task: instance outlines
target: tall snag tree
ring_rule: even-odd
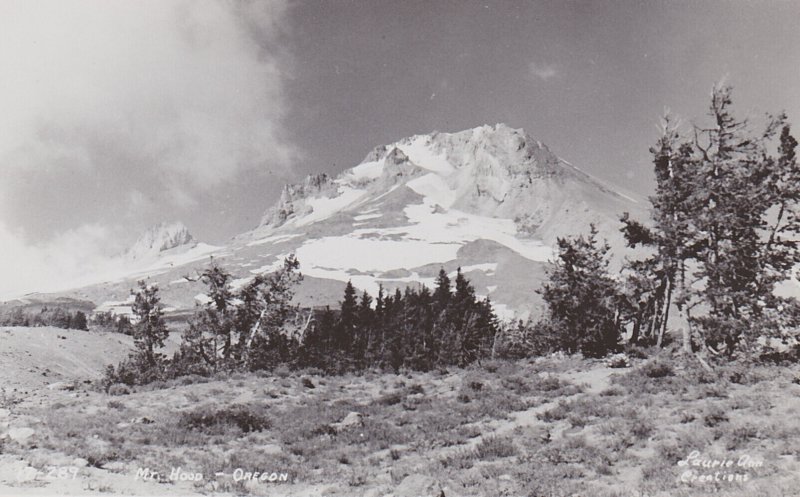
[[[662,128],[662,136],[651,150],[656,180],[656,192],[650,199],[652,206],[652,226],[646,226],[624,214],[622,230],[630,247],[641,245],[649,247],[655,253],[646,259],[630,261],[626,264],[625,297],[624,313],[633,326],[632,342],[642,341],[662,345],[664,336],[667,329],[671,307],[675,304],[680,314],[685,314],[688,299],[686,265],[687,260],[693,258],[698,250],[696,230],[692,222],[696,202],[694,198],[695,181],[691,145],[681,144],[677,128],[670,116],[666,116]]]
[[[296,360],[299,346],[312,321],[313,314],[301,312],[297,305],[292,304],[296,288],[303,279],[297,258],[293,254],[286,257],[281,268],[269,274],[259,275],[242,290],[242,303],[239,307],[240,315],[239,338],[238,345],[241,359],[248,369],[268,369],[278,364]]]

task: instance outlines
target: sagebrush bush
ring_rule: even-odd
[[[201,406],[191,411],[182,413],[178,423],[182,427],[190,430],[213,431],[227,427],[234,427],[245,433],[265,430],[271,427],[271,420],[251,405],[235,405],[216,409],[211,406]]]
[[[476,457],[480,460],[485,461],[500,458],[510,457],[516,455],[518,451],[513,441],[510,437],[506,437],[491,435],[482,439],[475,448]]]
[[[661,360],[654,360],[642,366],[641,370],[648,378],[662,378],[675,375],[675,372],[671,364],[669,364]]]

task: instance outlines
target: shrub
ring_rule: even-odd
[[[630,426],[630,430],[631,434],[635,436],[637,440],[641,440],[649,438],[653,432],[655,428],[653,424],[650,420],[637,417],[631,422]]]
[[[403,398],[398,392],[394,392],[385,395],[377,399],[377,404],[384,406],[389,406],[398,404],[402,402]]]
[[[482,382],[478,381],[469,381],[467,385],[470,389],[476,392],[482,390],[483,386],[484,386]]]
[[[199,407],[191,411],[182,413],[179,421],[179,425],[190,430],[211,431],[231,426],[245,433],[270,429],[271,423],[269,419],[249,405],[235,405],[216,410],[208,406]]]
[[[723,422],[728,422],[728,417],[724,411],[718,406],[715,405],[708,408],[705,413],[703,419],[706,426],[710,427],[714,427]]]
[[[413,384],[408,387],[408,394],[423,394],[426,392],[421,384]]]
[[[475,448],[475,454],[481,461],[486,461],[503,457],[509,457],[517,455],[517,448],[511,438],[492,435],[483,438]]]
[[[604,363],[607,367],[614,368],[626,368],[630,367],[630,361],[628,356],[624,353],[621,353],[612,355],[605,359]]]
[[[667,363],[659,360],[655,360],[642,366],[642,371],[648,378],[662,378],[675,375],[673,367]]]
[[[125,385],[120,383],[114,383],[108,387],[108,394],[113,396],[126,395],[131,393],[129,388]]]
[[[537,390],[546,392],[553,391],[557,390],[565,384],[556,376],[548,375],[546,376],[540,376],[535,379],[534,384],[534,388]]]

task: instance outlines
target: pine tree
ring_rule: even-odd
[[[340,312],[336,335],[336,345],[340,350],[347,351],[351,351],[355,337],[356,328],[358,320],[358,301],[355,288],[349,280],[345,287],[343,299],[340,304]]]
[[[79,310],[75,314],[72,320],[72,328],[80,330],[88,330],[88,324],[86,314]]]
[[[158,292],[158,287],[154,285],[147,285],[145,281],[138,281],[139,289],[135,294],[132,312],[136,319],[133,331],[134,342],[140,355],[148,366],[156,366],[160,357],[154,349],[164,347],[164,341],[168,336],[169,331],[163,318],[163,311]]]
[[[228,368],[233,368],[233,335],[235,310],[233,304],[234,295],[230,285],[231,274],[220,266],[212,259],[211,263],[200,275],[200,281],[206,284],[207,290],[208,302],[200,306],[193,317],[184,339],[193,346],[200,356],[216,371],[221,363]]]
[[[694,176],[695,172],[691,148],[679,142],[677,127],[668,114],[662,127],[662,135],[655,147],[651,148],[656,179],[656,194],[651,196],[653,227],[648,227],[624,214],[622,218],[623,230],[630,247],[641,245],[655,248],[655,254],[645,260],[629,261],[626,267],[627,278],[622,311],[633,324],[632,343],[641,340],[661,346],[668,325],[670,310],[675,303],[680,314],[684,315],[688,302],[686,264],[698,251],[697,235],[692,219],[698,208],[692,191],[696,188]]]
[[[238,344],[241,360],[249,369],[262,369],[261,359],[272,361],[287,361],[295,359],[302,338],[299,334],[303,332],[304,326],[291,318],[298,316],[299,311],[298,306],[292,304],[295,289],[304,278],[299,271],[299,262],[293,254],[285,259],[282,267],[274,272],[255,278],[247,292],[255,292],[256,297],[251,303],[252,307],[243,312],[248,316],[258,316],[253,323],[251,318],[243,320],[249,324],[249,329],[238,329],[240,337]],[[281,352],[279,357],[269,350],[272,346]]]
[[[737,349],[752,349],[761,337],[786,339],[797,325],[800,309],[796,300],[776,297],[775,284],[788,278],[798,261],[797,236],[800,231],[798,204],[800,200],[800,173],[795,156],[796,140],[792,137],[785,115],[770,117],[762,134],[753,133],[747,121],[735,119],[731,111],[731,88],[722,86],[714,88],[709,114],[714,124],[708,128],[694,127],[692,137],[681,138],[674,126],[666,126],[664,135],[653,150],[657,187],[653,202],[653,227],[648,228],[626,217],[624,230],[631,245],[641,244],[656,247],[656,255],[644,261],[637,261],[628,268],[635,274],[628,281],[626,315],[646,337],[658,329],[658,343],[664,335],[672,300],[684,325],[684,351],[691,352],[694,333],[711,353],[732,355]]]
[[[365,290],[358,305],[357,316],[357,324],[354,339],[353,349],[354,361],[359,369],[366,367],[368,359],[368,351],[373,337],[375,322],[374,310],[372,308],[373,299]]]
[[[451,282],[443,267],[441,268],[436,278],[433,299],[439,311],[443,310],[449,303],[451,296]]]
[[[579,351],[590,357],[599,357],[618,349],[621,332],[621,326],[617,318],[618,296],[615,283],[608,273],[608,245],[597,240],[598,230],[591,224],[589,237],[580,236],[572,239],[562,238],[557,239],[558,253],[557,258],[541,293],[549,311],[549,321],[556,333],[557,347],[571,353]]]

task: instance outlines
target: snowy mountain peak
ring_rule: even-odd
[[[132,248],[125,266],[129,280],[118,280],[113,298],[107,286],[99,285],[90,290],[101,303],[117,305],[135,279],[147,275],[160,285],[166,298],[174,307],[185,309],[206,298],[201,284],[187,281],[183,276],[207,264],[209,254],[231,271],[235,289],[252,280],[253,276],[279,268],[288,254],[296,254],[305,278],[297,302],[315,306],[336,304],[346,281],[375,295],[381,286],[389,291],[420,283],[432,287],[440,268],[454,274],[459,266],[481,295],[490,296],[498,313],[533,312],[542,304],[536,293],[559,237],[586,233],[593,222],[613,248],[627,246],[619,228],[619,216],[625,211],[644,219],[646,205],[625,197],[555,155],[549,148],[520,129],[498,124],[452,133],[437,132],[409,137],[373,149],[361,163],[335,176],[316,174],[283,189],[279,200],[264,213],[260,226],[237,236],[221,248],[194,242],[185,227],[178,223],[153,227]]]
[[[439,191],[433,196],[449,198],[447,206],[485,215],[516,218],[518,213],[509,201],[523,197],[528,208],[530,197],[547,198],[547,190],[569,181],[586,184],[591,188],[604,188],[601,184],[573,167],[564,163],[543,144],[526,134],[524,130],[497,123],[453,133],[436,132],[408,137],[391,144],[375,147],[360,164],[343,172],[334,179],[324,174],[308,176],[303,182],[285,187],[279,201],[264,213],[259,227],[276,228],[294,220],[316,221],[360,203],[365,199],[385,194],[403,183],[416,192],[421,184],[416,178],[434,175],[422,181],[431,195],[431,187]]]
[[[128,251],[125,255],[130,259],[140,259],[159,255],[161,253],[179,247],[185,246],[192,247],[198,244],[182,222],[174,222],[172,223],[163,223],[153,226],[146,230]]]

